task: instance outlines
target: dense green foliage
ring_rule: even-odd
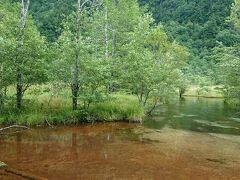
[[[216,83],[216,78],[214,70],[215,62],[210,58],[212,49],[220,42],[226,46],[231,46],[240,43],[240,39],[239,30],[234,29],[230,22],[225,21],[229,16],[231,12],[231,7],[234,0],[190,0],[140,0],[141,5],[147,5],[149,10],[153,13],[155,20],[163,24],[164,28],[168,35],[190,49],[191,57],[189,60],[190,68],[188,72],[195,77],[191,79],[195,84],[199,81],[197,77],[205,77],[204,80],[207,83]]]
[[[31,125],[48,123],[57,123],[57,119],[65,119],[69,122],[77,122],[85,120],[139,120],[143,115],[143,107],[146,113],[151,113],[156,106],[166,101],[171,97],[184,94],[189,84],[197,84],[201,87],[211,84],[218,84],[223,91],[225,96],[238,101],[240,97],[239,78],[239,69],[240,55],[239,0],[232,5],[230,1],[178,1],[174,0],[168,1],[140,1],[141,6],[148,4],[147,8],[141,7],[137,0],[121,1],[106,0],[64,1],[27,0],[19,2],[14,0],[2,0],[0,7],[0,112],[3,116],[1,123],[18,123]],[[58,98],[61,103],[51,103]],[[123,103],[124,98],[128,96],[127,103]],[[15,120],[18,115],[20,120]],[[149,8],[153,15],[148,12]],[[12,90],[16,88],[16,93]]]
[[[235,0],[235,2],[232,7],[231,15],[229,20],[234,23],[234,24],[236,27],[236,28],[240,29],[240,2],[239,0]]]
[[[239,105],[240,99],[240,47],[240,43],[236,43],[238,44],[234,44],[231,46],[227,46],[223,44],[219,44],[219,46],[215,47],[213,51],[213,56],[212,58],[216,60],[218,73],[219,75],[219,80],[224,86],[224,90],[225,96],[231,101],[233,98]],[[235,0],[235,3],[232,8],[232,12],[230,18],[227,20],[232,23],[233,23],[236,30],[240,31],[240,2],[239,0]]]
[[[212,49],[217,46],[219,42],[228,47],[240,43],[239,29],[233,28],[232,23],[226,20],[231,13],[231,9],[233,0],[215,0],[211,1],[205,0],[191,0],[193,1],[185,0],[138,0],[139,4],[146,7],[145,9],[149,10],[153,15],[156,22],[163,24],[164,30],[171,39],[175,40],[189,49],[190,53],[190,57],[188,62],[189,66],[186,70],[185,73],[190,81],[195,84],[205,82],[205,84],[213,84],[218,83],[215,70],[214,72],[215,61],[210,58],[212,54]],[[50,42],[56,41],[62,31],[60,27],[62,26],[62,20],[74,11],[76,2],[73,0],[67,2],[63,0],[59,1],[53,0],[49,1],[37,0],[32,0],[32,4],[30,7],[31,12],[41,33],[47,37]]]
[[[115,2],[110,0],[100,1],[76,1],[72,12],[69,11],[69,15],[59,23],[60,35],[46,31],[46,25],[42,26],[38,23],[45,21],[39,17],[36,24],[42,33],[48,33],[50,41],[57,39],[54,43],[47,43],[39,33],[30,14],[27,13],[28,1],[21,4],[7,1],[1,6],[2,18],[0,22],[1,42],[1,67],[2,73],[1,82],[1,112],[5,117],[0,120],[4,123],[19,123],[32,125],[46,123],[54,123],[56,118],[61,116],[74,122],[87,119],[98,120],[117,120],[121,119],[140,120],[143,114],[143,107],[149,113],[162,101],[177,92],[188,55],[187,49],[168,38],[162,26],[157,26],[151,16],[142,12],[136,0]],[[121,96],[124,100],[111,100],[115,93],[130,94],[136,97],[137,101],[132,101]],[[65,105],[60,105],[52,110],[51,104],[54,98],[60,98]],[[42,102],[38,97],[47,91],[47,102]],[[34,2],[30,7],[32,11],[45,1]],[[17,89],[16,100],[12,91],[12,86]],[[48,88],[40,89],[44,82]],[[26,25],[23,24],[26,15]],[[20,101],[18,91],[20,86]],[[18,121],[14,119],[19,115]],[[18,15],[21,10],[21,16]],[[34,18],[36,14],[32,13]],[[8,73],[5,72],[8,67]],[[60,93],[64,89],[64,93]]]
[[[61,33],[62,24],[62,20],[65,18],[75,10],[76,5],[76,0],[31,0],[30,8],[30,12],[35,20],[37,26],[39,30],[43,36],[47,37],[50,42],[56,41],[58,37]]]
[[[0,71],[1,76],[0,81],[1,81],[0,88],[0,97],[1,101],[0,106],[3,106],[6,92],[6,88],[10,85],[17,84],[16,74],[17,70],[21,68],[23,76],[23,95],[27,88],[32,85],[46,82],[47,78],[46,53],[46,44],[44,38],[40,36],[40,34],[37,29],[32,19],[30,18],[27,19],[27,26],[24,31],[24,43],[22,47],[20,47],[19,14],[20,9],[19,5],[12,6],[8,1],[3,1],[6,2],[0,5],[0,14],[1,18],[0,25],[0,41],[1,51],[0,60],[1,64]]]

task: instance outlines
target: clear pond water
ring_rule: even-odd
[[[227,134],[240,135],[240,111],[230,109],[226,104],[225,106],[223,99],[205,98],[195,98],[187,97],[179,101],[174,102],[176,103],[168,103],[170,104],[160,106],[155,112],[153,117],[149,117],[144,121],[143,125],[148,128],[159,129],[166,127],[170,127],[176,129],[190,130],[193,131],[209,133],[216,133]]]
[[[220,179],[240,179],[240,136],[239,129],[240,125],[238,113],[227,108],[221,99],[208,99],[186,98],[185,101],[177,102],[159,107],[156,111],[153,117],[146,118],[143,125],[123,123],[103,123],[99,124],[69,127],[38,128],[14,134],[4,135],[0,135],[0,161],[7,163],[9,168],[0,170],[0,180],[15,179],[13,180],[32,179],[66,180],[85,179],[164,179],[168,180],[175,179],[185,180]]]

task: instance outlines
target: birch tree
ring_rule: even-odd
[[[14,63],[12,68],[17,71],[16,72],[16,106],[19,111],[22,107],[24,94],[32,84],[40,84],[46,82],[48,76],[47,67],[47,53],[46,49],[47,49],[44,38],[40,34],[37,29],[32,19],[28,14],[28,10],[30,2],[30,0],[22,0],[20,4],[20,18],[18,15],[16,19],[20,19],[19,21],[18,30],[16,36],[16,43],[17,47],[13,54],[15,56]]]
[[[18,109],[21,109],[22,105],[22,101],[23,95],[26,90],[28,87],[28,85],[24,86],[23,79],[23,68],[24,60],[23,56],[24,50],[24,44],[25,30],[28,12],[29,4],[30,4],[30,0],[24,1],[26,0],[21,0],[21,10],[19,28],[18,47],[17,63],[16,82],[17,83],[16,88],[16,104]]]
[[[20,3],[15,4],[10,1],[6,0],[0,6],[0,44],[1,48],[0,53],[0,65],[1,69],[0,82],[1,80],[0,88],[1,94],[6,94],[7,87],[11,85],[16,85],[16,106],[18,109],[22,109],[24,92],[33,84],[38,84],[46,81],[47,77],[47,70],[45,61],[46,59],[46,47],[44,39],[37,30],[36,26],[30,16],[28,16],[28,9],[30,1],[20,1]]]
[[[103,3],[99,0],[77,0],[76,5],[76,11],[67,18],[64,23],[64,28],[63,32],[58,41],[57,47],[59,52],[58,56],[59,58],[55,63],[57,66],[56,72],[62,72],[63,76],[59,75],[59,76],[55,78],[60,80],[66,84],[70,85],[71,89],[72,103],[72,109],[77,111],[78,107],[78,102],[80,87],[80,77],[83,73],[83,68],[82,66],[85,55],[84,52],[86,48],[84,43],[83,37],[88,38],[83,34],[87,32],[84,30],[86,22],[87,16],[91,16],[91,13]]]
[[[98,11],[96,11],[93,17],[93,28],[94,30],[92,34],[97,43],[97,47],[99,54],[101,54],[106,62],[109,71],[108,82],[106,85],[109,93],[116,91],[120,88],[120,78],[119,80],[120,75],[121,59],[126,53],[124,47],[129,40],[129,33],[133,31],[135,26],[137,25],[137,20],[141,13],[138,4],[136,0],[120,1],[104,0],[102,8]],[[131,9],[131,11],[128,10]]]

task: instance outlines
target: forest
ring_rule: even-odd
[[[240,0],[0,0],[0,180],[20,179],[45,180],[87,180],[136,179],[197,180],[219,180],[240,179],[240,28]]]
[[[186,92],[194,86],[197,96],[206,96],[212,90],[216,91],[234,108],[239,108],[240,96],[240,14],[240,0],[212,0],[191,1],[185,0],[135,0],[123,1],[103,0],[47,0],[22,0],[1,0],[0,11],[0,124],[9,124],[38,125],[61,124],[101,121],[130,121],[137,122],[141,121],[143,116],[152,113],[156,107],[173,99],[184,96]]]

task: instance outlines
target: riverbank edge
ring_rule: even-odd
[[[69,116],[56,116],[40,118],[34,119],[34,121],[30,120],[28,120],[33,118],[33,116],[29,115],[21,115],[19,120],[19,116],[14,118],[9,121],[9,118],[2,119],[3,122],[0,122],[0,127],[5,127],[15,125],[30,127],[45,127],[62,126],[81,125],[99,123],[115,123],[113,122],[122,123],[120,122],[125,123],[141,124],[145,115],[141,115],[133,117],[117,119],[116,118],[108,119],[101,119],[101,120],[94,117],[91,117],[86,119],[82,119],[77,117]]]
[[[213,98],[225,98],[223,92],[221,90],[222,86],[218,86],[214,85],[210,86],[204,86],[202,87],[198,85],[192,85],[188,87],[183,95],[183,96],[196,97]]]
[[[221,96],[223,97],[215,96],[201,95],[194,95],[184,94],[183,97],[187,97],[200,98],[205,98],[214,99],[212,98],[221,99],[225,99],[225,97]]]
[[[20,112],[10,106],[6,107],[5,111],[0,116],[0,125],[8,126],[13,124],[24,125],[29,127],[34,126],[40,126],[45,125],[49,126],[54,125],[66,125],[87,123],[102,122],[141,122],[145,114],[145,110],[136,97],[132,95],[122,94],[114,94],[106,100],[102,102],[96,102],[91,104],[88,108],[84,108],[82,104],[79,105],[79,110],[72,111],[70,99],[61,97],[53,98],[51,99],[51,103],[49,103],[49,96],[42,96],[37,101],[33,100],[29,102],[26,99],[24,108]]]

